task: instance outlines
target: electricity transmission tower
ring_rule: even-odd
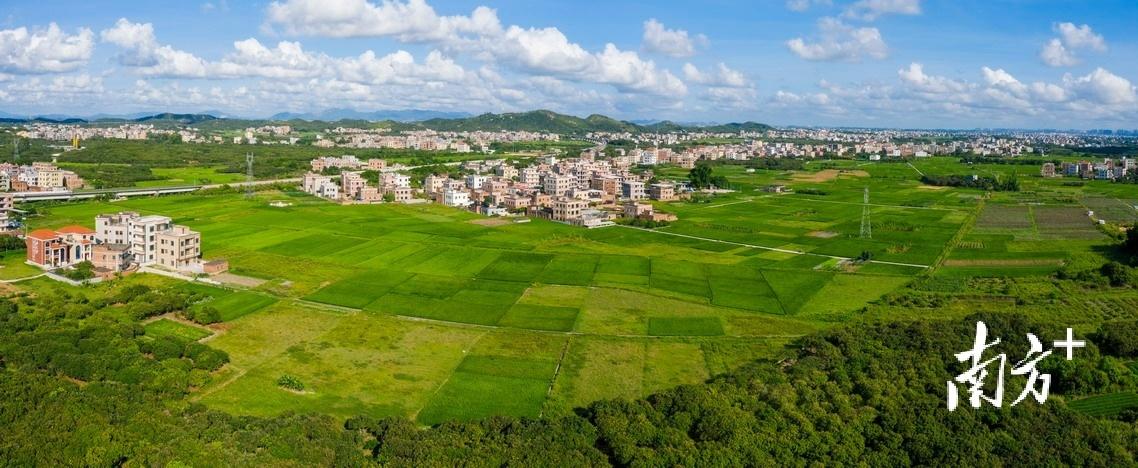
[[[870,217],[869,194],[869,188],[865,186],[863,198],[863,211],[861,220],[860,237],[866,239],[872,239],[872,231]]]
[[[253,188],[254,177],[253,166],[254,158],[253,154],[250,152],[246,154],[247,176],[245,198],[250,199],[254,197],[254,186]]]
[[[13,163],[18,165],[19,161],[19,138],[17,137],[15,138],[14,139],[14,154],[13,159],[14,157]]]

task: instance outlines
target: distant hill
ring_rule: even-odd
[[[489,113],[462,119],[432,119],[418,123],[424,127],[444,131],[495,131],[499,130],[543,132],[565,134],[582,134],[592,132],[620,132],[639,133],[655,131],[654,127],[660,123],[645,126],[597,114],[590,115],[584,118],[562,114],[546,110],[538,110],[529,112],[494,114]]]
[[[731,123],[708,126],[699,128],[705,131],[731,133],[744,131],[749,132],[772,130],[772,127],[765,124],[748,121],[741,123]]]
[[[176,123],[184,125],[194,125],[203,122],[218,120],[218,117],[208,114],[184,114],[162,113],[149,116],[145,116],[133,120],[140,123]]]
[[[0,112],[0,123],[26,123],[30,122],[115,124],[128,122],[147,123],[166,128],[192,126],[207,130],[231,130],[277,123],[287,123],[298,129],[315,130],[336,126],[369,127],[381,127],[395,130],[430,129],[441,131],[523,131],[578,135],[595,132],[660,133],[695,131],[705,131],[730,133],[744,131],[763,131],[773,128],[764,124],[753,122],[719,124],[706,126],[675,123],[671,121],[641,121],[637,123],[619,120],[595,113],[584,118],[543,110],[516,113],[486,114],[472,116],[462,113],[419,110],[406,110],[363,112],[341,109],[332,109],[314,114],[292,113],[279,113],[268,119],[244,119],[219,117],[213,113],[196,113],[192,114],[162,113],[150,115],[110,116],[105,114],[86,119],[76,117],[58,116],[28,118]]]
[[[320,112],[312,113],[290,113],[286,112],[273,115],[269,119],[282,121],[297,120],[332,122],[344,120],[379,121],[416,122],[432,119],[455,119],[468,117],[472,115],[464,112],[448,112],[413,109],[403,110],[392,110],[364,112],[347,109],[329,109]]]
[[[566,134],[578,134],[593,131],[637,131],[639,127],[634,124],[619,121],[600,115],[594,115],[584,118],[561,114],[546,110],[538,110],[529,112],[496,114],[488,113],[473,117],[456,119],[431,119],[417,123],[423,127],[443,131],[496,131],[500,130],[542,132]]]
[[[75,118],[50,118],[46,117],[24,118],[20,118],[0,117],[0,123],[18,124],[25,123],[43,123],[66,124],[76,124],[87,123],[86,120]]]
[[[655,132],[659,133],[693,131],[728,132],[751,131],[763,131],[773,128],[764,124],[752,122],[721,124],[709,126],[699,126],[683,125],[668,121],[659,121],[648,124],[639,124],[627,121],[622,121],[598,114],[594,114],[584,118],[561,114],[546,110],[539,110],[521,113],[485,114],[473,117],[460,119],[434,119],[418,122],[420,126],[442,131],[494,131],[498,130],[546,132],[564,134],[581,134],[591,132],[621,132],[638,133]]]

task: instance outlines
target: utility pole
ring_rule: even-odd
[[[869,188],[865,186],[863,198],[863,211],[861,220],[860,237],[864,239],[872,239],[872,231],[870,217],[869,194]]]
[[[247,181],[245,195],[245,199],[252,199],[254,195],[254,186],[253,188],[254,178],[253,166],[254,158],[253,153],[250,152],[246,154],[247,174]]]

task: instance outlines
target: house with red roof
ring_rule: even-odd
[[[41,229],[30,232],[25,239],[27,250],[27,262],[45,269],[53,269],[71,266],[86,261],[91,261],[93,249],[96,243],[95,239],[96,231],[82,226],[73,225],[61,228],[57,230]]]

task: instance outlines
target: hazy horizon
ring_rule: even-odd
[[[647,8],[597,2],[440,1],[290,0],[261,4],[212,0],[198,3],[160,4],[132,1],[98,4],[75,2],[12,5],[0,29],[0,110],[17,115],[78,115],[213,111],[240,117],[265,117],[284,112],[305,114],[340,108],[363,112],[412,109],[473,114],[546,110],[581,116],[597,113],[624,120],[669,120],[683,122],[761,122],[779,126],[894,128],[1138,128],[1138,63],[1137,4],[1121,1],[1088,3],[888,0],[792,0],[761,3],[727,1],[707,6],[665,1]]]

